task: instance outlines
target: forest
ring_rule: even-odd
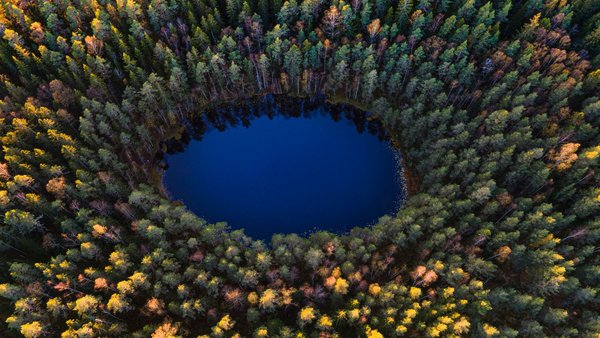
[[[600,0],[1,0],[0,9],[0,337],[428,337],[599,337],[600,329]],[[228,120],[210,107],[268,95],[292,100],[316,98],[362,110],[377,118],[394,144],[401,149],[411,181],[407,202],[395,215],[382,217],[374,226],[356,228],[342,235],[319,231],[306,238],[294,234],[274,235],[270,243],[256,240],[222,223],[209,224],[166,196],[162,187],[163,153],[190,133],[201,116],[221,121]]]

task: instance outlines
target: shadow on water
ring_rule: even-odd
[[[270,94],[249,99],[217,104],[208,108],[185,121],[185,131],[181,134],[179,139],[172,139],[165,142],[167,155],[185,151],[186,146],[193,140],[201,140],[206,133],[216,130],[223,132],[228,129],[242,126],[248,129],[256,118],[267,116],[272,119],[277,116],[282,116],[286,118],[310,118],[322,112],[330,116],[334,121],[338,122],[344,119],[352,122],[358,133],[368,132],[369,134],[377,136],[380,141],[389,141],[388,132],[379,119],[369,113],[347,104],[333,104],[326,102],[324,98],[315,97],[307,98],[297,98],[284,95],[277,95]]]
[[[390,179],[381,177],[371,183],[383,185],[381,196],[373,195],[375,187],[366,188],[372,197],[379,199],[392,199],[393,201],[379,201],[379,206],[373,207],[374,203],[370,200],[355,208],[365,208],[378,209],[378,214],[372,215],[369,222],[362,216],[362,224],[345,224],[341,226],[325,226],[296,228],[294,232],[303,235],[308,235],[312,232],[319,230],[325,230],[337,233],[343,233],[358,225],[364,226],[375,223],[377,218],[386,214],[390,214],[398,210],[404,201],[406,194],[402,163],[402,158],[399,152],[390,145],[389,136],[380,121],[371,114],[346,104],[330,104],[319,98],[305,99],[269,95],[246,100],[212,106],[201,113],[191,117],[185,124],[185,130],[178,139],[172,139],[165,143],[166,154],[161,154],[166,172],[164,179],[171,196],[180,199],[193,211],[210,222],[229,221],[229,219],[216,219],[215,213],[222,218],[231,218],[237,220],[228,223],[235,228],[242,226],[248,234],[261,239],[268,239],[273,233],[286,232],[280,228],[256,230],[256,225],[246,223],[240,224],[240,215],[230,216],[229,212],[224,216],[221,206],[216,206],[219,196],[209,198],[197,197],[198,193],[190,193],[190,186],[201,174],[217,176],[216,180],[222,179],[227,173],[232,174],[227,169],[211,171],[204,168],[211,165],[206,162],[199,163],[201,157],[203,161],[226,161],[228,169],[231,165],[231,158],[249,156],[237,154],[229,148],[213,142],[210,147],[223,147],[231,152],[229,158],[220,154],[215,158],[207,157],[206,151],[190,150],[197,146],[195,142],[193,148],[190,142],[203,140],[209,135],[213,138],[215,133],[231,130],[247,129],[260,119],[263,125],[265,116],[272,120],[299,118],[316,120],[328,117],[338,125],[340,121],[349,121],[359,135],[367,133],[374,136],[382,144],[378,147],[386,147],[387,151],[377,150],[379,158],[374,155],[366,155],[365,161],[372,160],[376,163],[384,163],[393,162],[392,167],[389,172],[376,168],[378,164],[371,164],[368,170],[360,167],[355,175],[376,173],[380,176],[394,176]],[[245,193],[241,185],[238,193],[235,187],[226,185],[221,189],[229,192],[225,203],[229,203]],[[298,201],[292,201],[299,205],[303,203],[317,203],[313,200],[319,201],[319,197],[311,197],[305,190],[298,194]],[[352,208],[347,198],[342,197],[338,200],[346,202],[344,206],[331,204],[332,213],[340,212],[341,208]],[[213,187],[211,182],[205,183],[201,188],[206,188],[217,195],[222,192]],[[319,178],[317,172],[312,172],[315,174],[302,183],[309,184],[313,181],[327,178]],[[260,176],[259,187],[271,184],[268,177]],[[338,185],[336,189],[342,189],[350,193],[360,193],[365,191],[352,191],[343,185]],[[352,173],[344,173],[346,181],[353,182]],[[231,209],[236,213],[240,214],[247,205],[240,205],[239,209]],[[219,209],[222,213],[212,211],[213,215],[206,215],[209,208]],[[172,166],[177,166],[176,174],[169,170],[169,161]],[[348,145],[363,146],[355,141],[347,141]],[[262,211],[270,216],[279,210]],[[265,198],[264,203],[273,203],[269,198]],[[312,195],[328,192],[314,191]],[[196,154],[179,154],[185,152],[196,152]],[[322,181],[320,185],[327,185],[328,181]],[[284,204],[281,212],[288,210]],[[293,141],[292,148],[297,145],[297,141]],[[296,168],[287,168],[293,173]],[[353,204],[360,200],[358,195]],[[259,223],[256,217],[250,218]],[[182,156],[189,156],[183,161]],[[366,184],[358,181],[357,185]],[[337,195],[344,193],[338,190]],[[388,159],[380,158],[388,155]],[[276,154],[284,157],[289,155]],[[346,149],[345,153],[353,150]],[[388,207],[382,208],[383,203]],[[320,209],[322,214],[327,213]],[[220,200],[222,205],[225,200]],[[329,219],[326,214],[325,219]],[[294,189],[293,185],[290,190]],[[254,205],[259,208],[263,207]]]

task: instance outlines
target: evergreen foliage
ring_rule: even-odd
[[[600,332],[600,179],[600,4],[594,0],[502,0],[331,0],[5,0],[0,3],[0,215],[0,333],[4,337],[146,337],[395,337],[399,336],[596,337]],[[342,236],[319,231],[307,239],[294,235],[274,235],[270,247],[222,224],[208,224],[165,196],[161,183],[161,154],[170,140],[179,138],[196,116],[213,104],[269,94],[327,98],[375,113],[403,153],[414,185],[405,207],[368,228],[357,228]]]

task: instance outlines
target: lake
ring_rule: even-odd
[[[243,228],[248,235],[269,241],[273,233],[296,233],[305,235],[315,230],[326,230],[338,233],[346,231],[356,226],[366,226],[375,223],[380,216],[396,212],[405,196],[399,154],[370,126],[365,128],[366,115],[350,115],[341,110],[321,107],[302,108],[302,113],[283,113],[277,108],[270,107],[267,114],[263,105],[233,116],[232,126],[216,128],[203,126],[200,139],[193,139],[179,152],[166,156],[168,167],[165,173],[164,184],[173,199],[180,200],[192,211],[209,222],[225,221],[234,229]],[[214,125],[217,113],[212,113],[213,121],[205,123]],[[294,111],[294,107],[286,107],[288,111]]]

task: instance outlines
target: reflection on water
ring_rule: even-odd
[[[399,154],[389,146],[385,132],[378,121],[362,111],[339,105],[328,105],[317,102],[270,97],[234,106],[218,107],[205,112],[189,124],[182,140],[169,142],[168,169],[165,175],[164,182],[172,197],[183,201],[189,209],[210,222],[226,221],[233,228],[244,228],[247,234],[267,240],[274,233],[306,233],[315,229],[341,232],[356,226],[372,224],[379,217],[395,211],[403,199],[404,193]]]

